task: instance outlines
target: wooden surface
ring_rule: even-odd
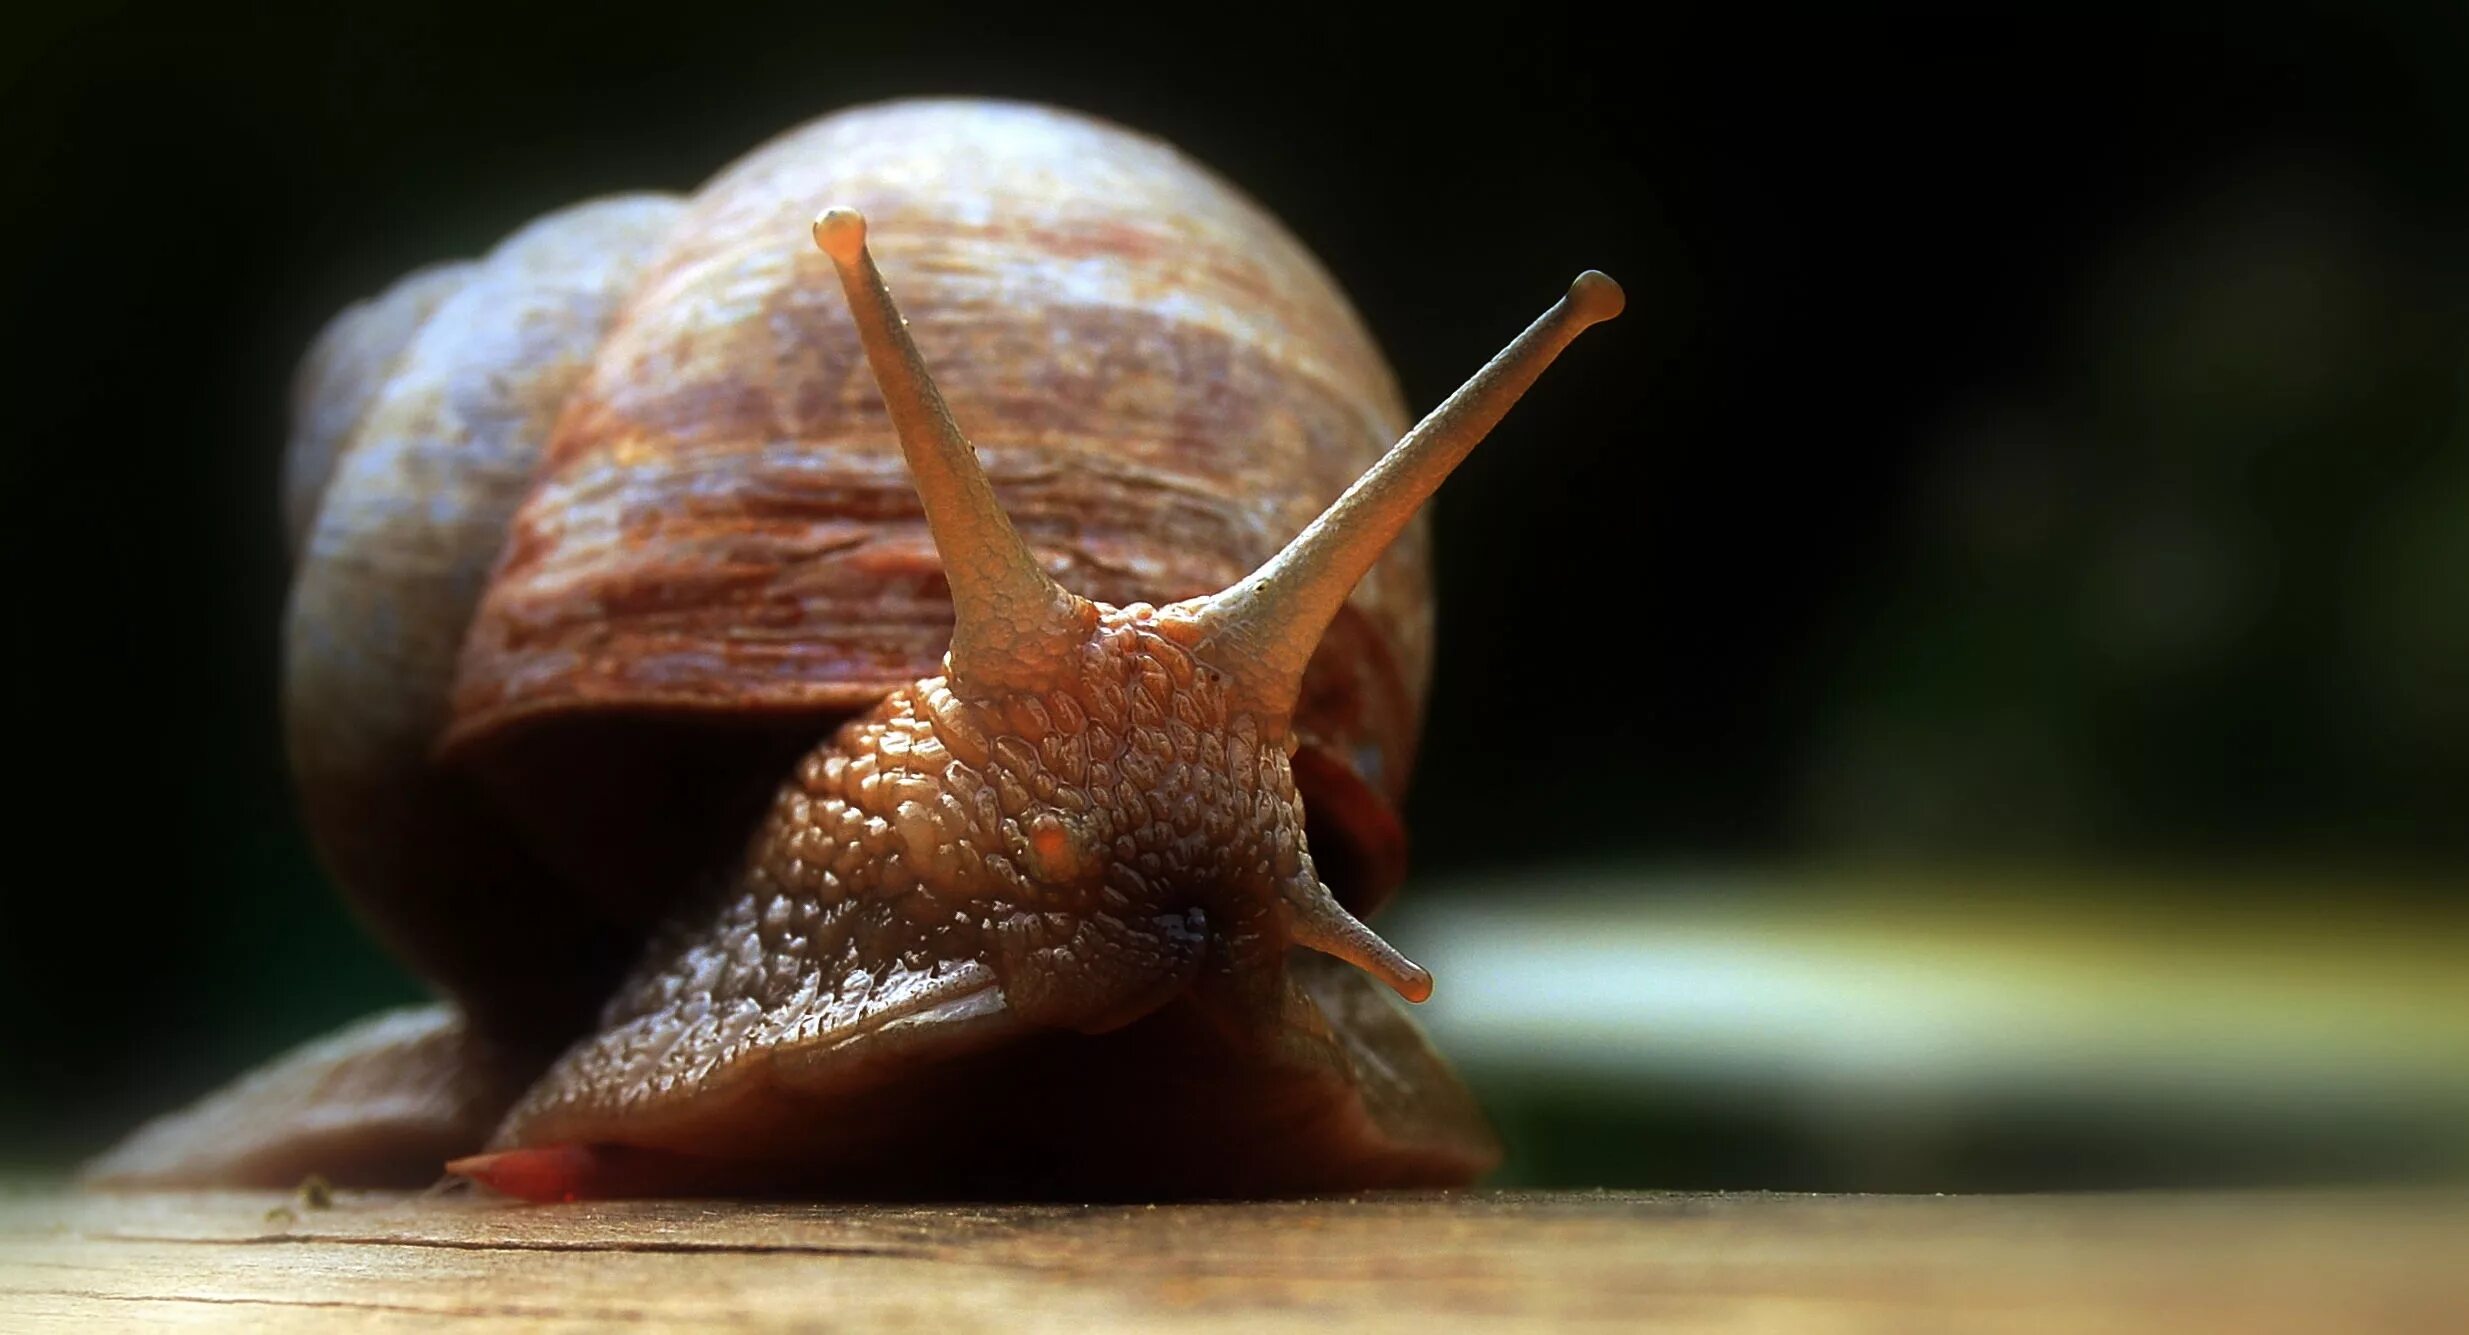
[[[700,1328],[726,1321],[760,1329],[1419,1330],[1461,1323],[1708,1330],[2469,1330],[2469,1195],[2386,1193],[2032,1197],[1856,1197],[1504,1194],[1176,1207],[879,1207],[666,1202],[530,1207],[483,1199],[336,1194],[329,1208],[281,1195],[23,1196],[0,1200],[0,1331],[168,1325],[262,1330]]]

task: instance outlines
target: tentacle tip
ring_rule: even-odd
[[[1430,972],[1404,956],[1365,928],[1365,948],[1350,950],[1340,956],[1390,988],[1406,1001],[1419,1004],[1429,999],[1435,987]]]
[[[853,208],[832,207],[818,215],[812,225],[812,234],[817,246],[840,265],[852,265],[857,262],[866,245],[867,223],[862,213]]]
[[[1429,972],[1411,960],[1346,911],[1324,887],[1314,882],[1309,896],[1292,906],[1298,911],[1291,925],[1293,943],[1354,965],[1385,984],[1409,1002],[1420,1003],[1431,996],[1434,984]]]
[[[1617,282],[1599,270],[1590,269],[1580,274],[1571,284],[1568,297],[1572,311],[1584,324],[1598,323],[1618,316],[1625,308],[1625,293]]]
[[[1428,1000],[1433,993],[1434,985],[1432,977],[1428,971],[1408,961],[1404,969],[1382,979],[1406,1001],[1419,1004]]]

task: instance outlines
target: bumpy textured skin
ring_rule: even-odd
[[[469,634],[456,687],[447,754],[481,776],[567,882],[593,886],[622,920],[647,924],[714,851],[696,840],[647,847],[647,837],[750,817],[784,761],[827,725],[940,668],[952,617],[939,560],[831,265],[806,239],[809,219],[827,203],[865,210],[881,265],[946,398],[981,452],[1003,507],[1063,588],[1120,606],[1214,593],[1274,553],[1396,439],[1407,421],[1393,377],[1337,286],[1280,223],[1171,146],[1089,118],[1020,104],[916,100],[845,111],[791,131],[726,169],[702,189],[577,385]],[[1359,907],[1378,902],[1403,871],[1392,805],[1409,771],[1430,654],[1427,540],[1418,525],[1368,578],[1328,635],[1297,719],[1314,813],[1340,892]]]
[[[1110,618],[1085,649],[1080,670],[1042,693],[965,702],[939,677],[897,691],[804,760],[755,837],[748,863],[712,914],[683,919],[604,1013],[602,1032],[557,1065],[516,1115],[516,1127],[559,1109],[589,1105],[617,1114],[652,1099],[709,1091],[751,1054],[794,1043],[830,1046],[918,1001],[995,988],[1003,1011],[1028,1024],[1100,1032],[1141,1016],[1189,984],[1210,949],[1256,976],[1274,972],[1284,944],[1272,918],[1284,883],[1313,876],[1284,748],[1225,711],[1223,691],[1142,605]]]
[[[866,1180],[869,1158],[897,1163],[903,1191],[1030,1188],[1010,1159],[1025,1154],[1059,1182],[1086,1191],[1094,1179],[1153,1190],[1331,1189],[1387,1181],[1457,1181],[1481,1170],[1492,1143],[1460,1089],[1393,1007],[1327,982],[1351,1029],[1382,1036],[1383,1054],[1333,1038],[1328,1017],[1288,974],[1282,904],[1315,883],[1284,739],[1229,711],[1224,678],[1188,651],[1197,629],[1172,608],[1108,611],[1067,671],[1045,690],[962,699],[942,677],[899,690],[807,757],[781,788],[742,868],[701,911],[680,916],[613,1000],[599,1030],[551,1068],[513,1110],[495,1143],[630,1148],[682,1156],[667,1166],[678,1187],[731,1181],[731,1164],[774,1185],[810,1178],[835,1191]],[[1003,1048],[1058,1029],[1096,1035],[1141,1058],[1112,1082],[1123,1110],[1097,1106],[1086,1052],[1051,1053],[1025,1084]],[[1206,1128],[1238,1141],[1147,1178],[1109,1166],[1144,1125],[1163,1142]],[[972,1160],[966,1128],[980,1121],[1011,1139],[1004,1154]],[[668,1187],[642,1159],[617,1161],[652,1180],[561,1187],[586,1193]],[[1397,1070],[1413,1070],[1420,1087],[1401,1098]],[[1016,1099],[1033,1098],[1048,1116],[1017,1112]]]
[[[735,1067],[739,1078],[690,1098],[646,1098],[599,1142],[555,1141],[478,1156],[457,1168],[495,1188],[533,1200],[667,1194],[790,1194],[865,1198],[1138,1199],[1257,1196],[1468,1183],[1496,1164],[1499,1146],[1463,1088],[1378,983],[1336,960],[1298,954],[1285,971],[1286,1018],[1276,1027],[1236,1032],[1203,1000],[1186,994],[1140,1022],[1099,1035],[1036,1030],[982,1015],[983,999],[924,1005],[835,1051],[817,1043],[754,1050]],[[562,1129],[579,1132],[593,1124],[568,1110]]]

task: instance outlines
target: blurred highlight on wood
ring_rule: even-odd
[[[878,1206],[648,1202],[534,1208],[469,1197],[334,1193],[330,1209],[287,1194],[25,1195],[0,1201],[0,1327],[13,1332],[149,1325],[266,1330],[850,1328],[960,1330],[1416,1330],[1479,1322],[1487,1328],[1634,1326],[1673,1330],[2243,1331],[2456,1330],[2469,1307],[2469,1195],[2391,1191],[1971,1197],[1516,1193],[1179,1206]]]
[[[2469,1182],[2469,915],[2428,888],[2374,882],[2081,874],[1671,871],[1613,866],[1422,890],[1381,921],[1384,934],[1441,981],[1418,1017],[1507,1131],[1511,1157],[1500,1185],[1955,1191]]]

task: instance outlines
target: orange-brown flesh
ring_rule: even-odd
[[[691,1156],[619,1145],[558,1145],[464,1155],[445,1163],[445,1170],[494,1192],[534,1203],[697,1194],[763,1194],[756,1184],[731,1171],[736,1165]]]
[[[1316,878],[1284,737],[1227,708],[1226,674],[1191,655],[1185,615],[1141,606],[1105,612],[1050,690],[965,695],[961,680],[930,679],[895,694],[805,759],[754,837],[744,869],[707,909],[674,921],[606,1011],[600,1031],[572,1048],[511,1112],[492,1149],[627,1146],[671,1167],[719,1157],[728,1168],[680,1173],[703,1184],[768,1175],[818,1190],[929,1190],[952,1179],[925,1127],[957,1128],[1016,1103],[1024,1082],[1060,1108],[1037,1133],[1089,1175],[1128,1122],[1236,1134],[1239,1105],[1263,1111],[1288,1168],[1255,1164],[1191,1188],[1236,1190],[1246,1180],[1361,1186],[1398,1177],[1459,1182],[1489,1143],[1461,1090],[1394,1015],[1368,1071],[1333,1053],[1350,1051],[1288,971],[1294,944],[1341,953],[1418,998],[1430,981],[1337,907]],[[1400,1161],[1386,1140],[1419,1099],[1464,1112]],[[1404,1071],[1432,1085],[1373,1114],[1366,1084]],[[492,1176],[587,1161],[571,1157],[490,1161]],[[1149,1165],[1161,1181],[1203,1170]]]
[[[1057,586],[1019,536],[993,492],[974,447],[951,414],[866,245],[866,221],[855,209],[834,208],[819,216],[811,229],[816,245],[833,259],[929,526],[955,612],[948,658],[954,676],[982,688],[1039,689],[1062,675],[1067,666],[1058,656],[1073,653],[1096,616],[1094,606]]]
[[[752,1078],[760,1092],[676,1100],[655,1119],[566,1124],[567,1134],[605,1137],[497,1149],[453,1162],[451,1170],[521,1200],[551,1201],[655,1195],[786,1195],[881,1199],[1153,1199],[1248,1197],[1463,1185],[1497,1166],[1500,1145],[1461,1084],[1377,984],[1340,962],[1298,955],[1276,1024],[1236,1031],[1202,998],[1187,996],[1131,1025],[1099,1035],[1021,1031],[1006,1041],[914,1046],[901,1054],[897,1078],[803,1082],[768,1074]]]

